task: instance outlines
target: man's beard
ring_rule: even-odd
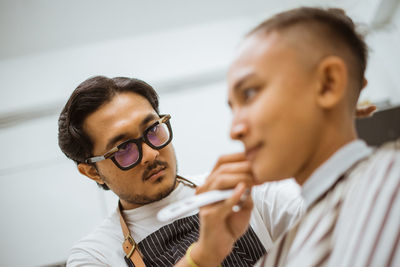
[[[174,181],[171,186],[160,192],[154,196],[150,197],[150,196],[141,195],[127,196],[121,196],[121,199],[123,199],[130,204],[143,205],[149,204],[160,200],[168,196],[175,188],[175,187],[177,180],[176,176],[175,174]]]
[[[152,203],[160,200],[170,195],[173,190],[175,189],[177,181],[177,171],[178,169],[177,162],[175,159],[176,165],[176,171],[174,175],[174,179],[172,184],[168,187],[154,196],[138,195],[122,194],[118,195],[119,198],[131,204],[138,205],[144,205]],[[144,172],[143,175],[142,179],[144,180],[145,176],[144,174],[148,173],[159,166],[168,167],[168,163],[156,160],[153,164],[149,165]],[[107,183],[108,179],[98,171],[99,174],[102,180],[106,183]],[[163,181],[161,180],[157,181],[156,182],[156,183],[160,183]]]

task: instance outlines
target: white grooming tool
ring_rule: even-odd
[[[224,200],[232,196],[235,190],[214,190],[208,192],[193,196],[183,200],[171,204],[165,207],[157,213],[157,217],[159,221],[164,222],[173,220],[186,213],[207,205]]]

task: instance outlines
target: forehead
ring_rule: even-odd
[[[95,145],[100,145],[115,136],[129,132],[133,134],[139,133],[142,121],[150,114],[154,114],[154,117],[158,117],[156,112],[146,98],[136,93],[127,92],[125,93],[120,93],[114,96],[111,101],[104,104],[97,110],[86,118],[84,124],[84,130],[92,139]]]
[[[240,82],[248,77],[253,76],[264,79],[267,76],[280,75],[299,65],[294,63],[299,61],[299,53],[296,45],[293,45],[289,37],[278,32],[272,32],[270,33],[256,33],[252,34],[243,40],[231,65],[228,72],[228,77],[229,95],[235,92],[234,90]]]
[[[269,62],[279,56],[286,47],[280,37],[277,33],[271,33],[269,34],[253,34],[244,39],[240,45],[235,57],[228,71],[228,81],[229,87],[232,87],[237,81],[250,74],[254,74],[260,68],[264,68],[269,67]]]

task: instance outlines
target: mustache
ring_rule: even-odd
[[[168,167],[168,163],[163,161],[157,160],[154,161],[154,162],[147,166],[143,173],[142,178],[143,181],[147,180],[146,179],[153,170],[161,166],[163,169]]]

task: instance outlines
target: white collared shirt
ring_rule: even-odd
[[[372,152],[363,142],[355,141],[343,147],[339,150],[313,173],[304,185],[302,192],[307,209],[305,214],[296,225],[280,238],[268,256],[259,262],[259,266],[299,266],[303,267],[314,266],[348,267],[367,266],[400,266],[400,143],[391,143]]]
[[[308,180],[303,184],[301,193],[304,199],[306,209],[314,202],[333,186],[340,177],[342,175],[352,166],[358,161],[371,154],[373,150],[366,145],[364,141],[358,140],[350,143],[341,148],[330,157],[325,163],[315,170]]]

